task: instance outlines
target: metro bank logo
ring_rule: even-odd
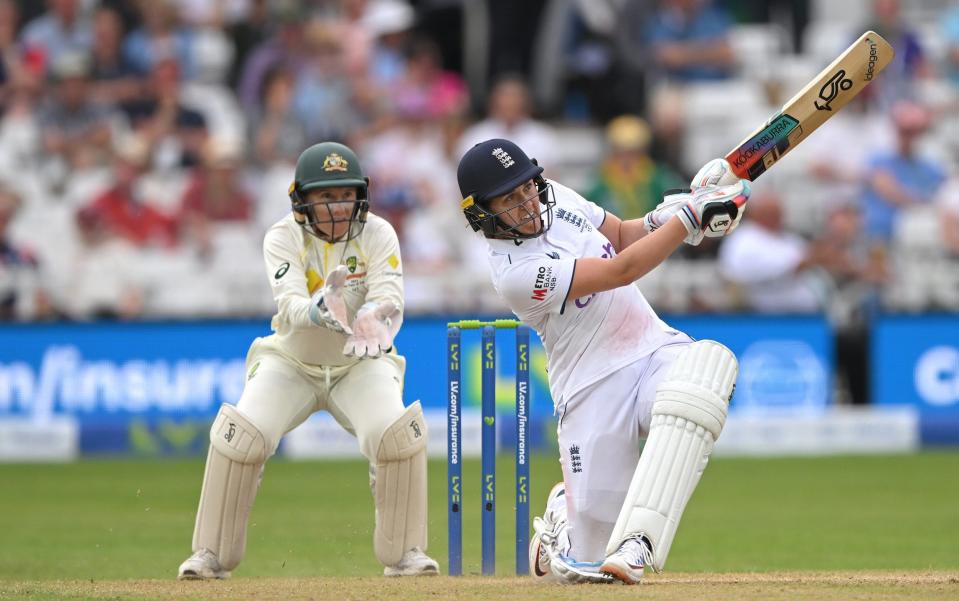
[[[552,267],[540,266],[538,269],[532,293],[530,298],[538,302],[545,300],[549,291],[555,288],[556,278],[552,276]]]

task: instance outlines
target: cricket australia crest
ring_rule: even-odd
[[[334,152],[326,156],[323,163],[323,170],[327,172],[340,171],[344,172],[348,170],[349,163],[340,155]]]

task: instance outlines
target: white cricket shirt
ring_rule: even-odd
[[[271,324],[274,331],[273,342],[283,353],[307,365],[340,366],[355,363],[360,359],[344,356],[342,352],[347,336],[313,323],[309,318],[312,294],[324,285],[327,275],[339,265],[346,265],[349,271],[343,291],[350,322],[354,319],[357,311],[364,303],[391,301],[401,312],[394,320],[402,320],[403,300],[403,277],[399,246],[395,229],[386,221],[370,212],[361,234],[348,242],[327,243],[305,232],[290,213],[270,228],[264,238],[264,260],[277,308]]]
[[[551,228],[542,236],[518,244],[510,240],[488,239],[493,286],[517,317],[536,330],[547,352],[550,390],[556,407],[560,406],[575,393],[626,365],[650,354],[680,334],[659,318],[636,286],[632,284],[580,298],[567,298],[578,258],[593,257],[610,258],[615,255],[613,244],[598,230],[605,218],[605,211],[569,188],[551,181],[556,199]]]

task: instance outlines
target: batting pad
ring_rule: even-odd
[[[724,425],[738,370],[736,358],[726,347],[713,341],[705,340],[692,343],[676,360],[666,377],[657,390],[649,435],[606,550],[608,555],[615,552],[626,538],[641,535],[649,539],[653,553],[653,570],[660,571],[664,565],[681,516],[707,464],[715,442]]]
[[[374,495],[376,510],[376,522],[374,536],[374,551],[379,561],[386,566],[394,566],[400,561],[405,551],[415,547],[425,550],[427,545],[427,473],[426,449],[427,441],[427,430],[420,404],[417,400],[394,422],[385,431],[377,451]]]
[[[215,553],[223,569],[232,570],[240,563],[245,551],[247,522],[258,488],[263,466],[273,448],[256,426],[232,405],[223,404],[211,428],[209,449],[193,540],[193,552],[205,548]]]

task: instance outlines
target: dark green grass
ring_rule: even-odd
[[[956,570],[959,563],[959,453],[927,453],[911,456],[843,457],[799,459],[714,459],[686,512],[670,556],[669,572],[726,572],[792,570],[928,569]],[[201,460],[171,462],[89,461],[64,465],[0,465],[0,580],[170,578],[189,551],[202,471]],[[275,460],[269,465],[251,520],[247,556],[236,577],[283,576],[375,575],[381,573],[371,547],[372,502],[367,483],[366,464],[358,461],[298,462]],[[511,458],[503,456],[498,467],[498,574],[513,572],[513,474]],[[468,574],[479,570],[479,464],[472,460],[465,465],[465,500],[464,569]],[[445,461],[430,462],[430,552],[446,566]],[[546,493],[559,476],[558,464],[550,457],[533,458],[533,514],[541,512]]]

